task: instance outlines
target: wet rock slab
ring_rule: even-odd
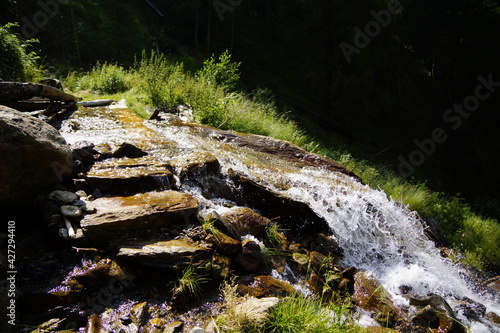
[[[96,208],[96,214],[86,215],[80,223],[85,235],[90,241],[98,243],[108,242],[117,238],[120,233],[125,233],[129,231],[164,227],[174,225],[181,225],[187,223],[191,217],[197,212],[198,206],[197,200],[189,194],[172,191],[165,191],[161,192],[148,192],[125,197],[108,197],[100,198],[92,202],[92,208]]]
[[[255,236],[259,236],[265,233],[266,227],[271,221],[260,215],[251,209],[246,207],[233,207],[230,211],[219,216],[219,218],[232,237],[239,238],[248,234]]]
[[[175,240],[152,242],[146,242],[129,245],[120,249],[118,254],[118,258],[145,266],[157,268],[171,268],[181,266],[186,266],[190,264],[195,264],[208,258],[210,252],[210,248],[206,246],[198,244],[187,239],[180,238]]]
[[[93,190],[97,188],[104,193],[134,193],[164,188],[169,189],[174,181],[173,175],[166,164],[162,164],[150,158],[124,158],[120,159],[111,159],[96,163],[87,174],[87,181]]]

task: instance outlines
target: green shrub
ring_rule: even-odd
[[[213,55],[209,59],[205,60],[202,68],[196,73],[196,77],[204,81],[209,84],[218,85],[224,87],[225,90],[230,91],[235,90],[240,77],[239,70],[241,63],[233,62],[231,60],[231,56],[227,49],[225,52],[219,55],[218,61],[216,61]]]
[[[37,40],[33,39],[25,41],[21,41],[16,34],[12,33],[12,28],[19,26],[14,23],[9,23],[0,27],[0,78],[6,81],[35,81],[42,78],[42,69],[38,64],[39,56],[34,52],[28,52],[28,48],[32,46],[32,44],[37,42]]]
[[[87,89],[98,94],[114,94],[124,92],[130,89],[131,85],[128,81],[128,71],[122,67],[114,64],[103,63],[105,64],[98,64],[86,75],[81,78],[78,83],[78,89],[86,90]]]

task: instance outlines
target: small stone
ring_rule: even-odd
[[[78,190],[83,190],[88,188],[88,184],[86,179],[72,179],[73,185],[73,189]]]
[[[80,190],[75,193],[79,198],[86,198],[87,196],[86,192],[84,190]]]
[[[94,198],[101,198],[103,196],[100,190],[99,189],[95,189],[92,194]]]
[[[85,240],[85,237],[82,229],[76,229],[75,234],[72,238],[74,240],[82,241]]]
[[[86,204],[86,202],[82,200],[75,200],[72,204],[73,206],[84,207]]]
[[[163,331],[163,333],[178,333],[182,332],[184,326],[184,322],[180,321],[175,321],[167,325]]]
[[[250,240],[245,240],[242,244],[241,248],[239,252],[236,257],[236,262],[245,270],[250,273],[257,272],[263,265],[263,259],[260,246],[255,242]]]
[[[122,143],[112,154],[112,157],[119,158],[125,157],[132,158],[136,158],[144,156],[148,154],[136,146],[132,144],[128,143],[124,142],[126,143]]]
[[[205,333],[204,329],[199,327],[195,327],[189,332],[192,333]]]
[[[56,190],[56,191],[51,192],[48,197],[50,199],[60,204],[66,204],[71,203],[79,198],[78,197],[74,192]]]
[[[65,228],[60,228],[58,234],[60,237],[66,240],[70,239],[69,238],[69,234],[67,229]]]
[[[64,216],[72,218],[81,216],[82,212],[80,208],[81,207],[70,205],[63,205],[65,206],[61,206],[61,212]]]
[[[111,150],[111,146],[110,148],[109,144],[103,143],[95,146],[94,149],[100,156],[100,158],[105,158],[110,156],[112,151]]]
[[[165,320],[161,318],[154,318],[149,321],[150,324],[157,328],[161,328],[164,324],[164,322]]]
[[[143,302],[137,304],[132,307],[131,312],[131,317],[133,322],[139,326],[142,326],[147,321],[148,313],[148,307],[147,302]]]
[[[62,215],[60,214],[53,214],[49,219],[49,225],[52,225],[61,223],[63,220]]]
[[[243,236],[249,234],[254,236],[258,236],[264,234],[266,230],[266,226],[270,223],[270,220],[260,215],[251,209],[244,207],[236,207],[218,217],[228,231],[230,236],[239,239]]]

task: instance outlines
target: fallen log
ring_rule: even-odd
[[[111,104],[116,102],[116,100],[110,99],[97,99],[99,100],[86,101],[82,101],[77,103],[79,106],[88,107],[107,106]]]
[[[72,95],[66,93],[59,89],[47,85],[30,83],[10,82],[0,82],[0,102],[5,102],[27,100],[33,97],[44,97],[49,99],[52,101],[69,102],[67,103],[75,102],[79,99]]]

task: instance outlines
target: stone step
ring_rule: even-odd
[[[187,266],[191,264],[196,265],[201,263],[208,258],[211,252],[209,246],[198,244],[188,239],[180,238],[174,240],[151,242],[147,242],[132,244],[121,248],[118,254],[118,258],[127,261],[136,263],[143,266],[159,268],[177,268]]]
[[[87,174],[87,181],[92,190],[97,189],[106,194],[128,194],[154,190],[161,189],[171,189],[171,184],[175,184],[174,176],[169,165],[160,163],[149,157],[143,157],[141,158],[132,158],[108,159],[94,164]]]
[[[135,231],[190,224],[190,218],[194,217],[198,210],[198,203],[196,199],[187,193],[182,193],[174,191],[164,191],[162,192],[147,192],[125,197],[105,197],[97,199],[89,204],[89,209],[93,211],[94,207],[97,213],[84,216],[80,223],[85,236],[92,242],[98,243],[109,242]]]

